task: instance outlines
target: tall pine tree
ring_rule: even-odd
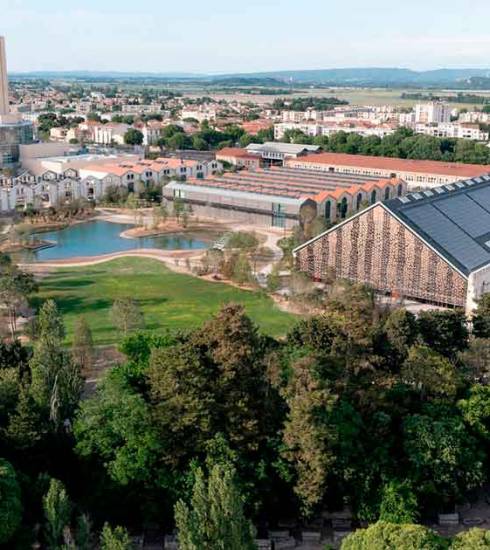
[[[217,464],[212,467],[207,481],[201,469],[197,470],[190,506],[180,499],[175,506],[175,519],[179,534],[179,545],[182,550],[252,550],[256,549],[253,526],[245,517],[243,509],[243,500],[237,487],[234,470],[231,466]]]
[[[48,299],[40,309],[38,322],[39,332],[30,363],[32,378],[31,392],[36,403],[49,417],[49,418],[57,427],[66,419],[70,418],[79,400],[83,382],[79,366],[74,364],[70,356],[63,347],[65,332],[62,318],[54,301]]]

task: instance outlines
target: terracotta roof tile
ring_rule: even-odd
[[[308,155],[300,159],[288,160],[286,164],[290,165],[299,163],[314,164],[323,164],[373,169],[388,170],[395,172],[405,172],[424,173],[465,178],[475,177],[483,174],[490,173],[490,165],[483,165],[456,163],[438,161],[405,159],[347,154],[339,153],[319,153],[321,154]]]

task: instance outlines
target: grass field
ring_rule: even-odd
[[[454,91],[450,92],[436,89],[417,89],[363,88],[334,87],[330,88],[319,88],[296,90],[294,94],[285,96],[287,100],[296,97],[329,97],[333,96],[348,101],[350,105],[391,105],[397,107],[412,107],[417,103],[421,103],[425,100],[405,99],[401,97],[403,92],[413,93],[420,92],[424,94],[430,93],[444,96],[458,93]],[[231,90],[227,92],[207,90],[206,94],[217,100],[222,99],[244,101],[252,101],[261,105],[272,102],[280,96],[245,94],[235,92]],[[482,104],[470,103],[450,103],[451,107],[459,109],[466,108],[471,110],[476,107],[481,108]],[[190,97],[197,98],[203,95],[203,91],[186,91]],[[481,96],[490,97],[490,92],[483,91],[469,92]]]
[[[241,290],[225,284],[208,282],[195,277],[174,273],[156,260],[141,258],[123,258],[101,264],[79,268],[60,268],[40,281],[40,290],[35,302],[51,298],[55,299],[64,316],[67,329],[67,339],[71,340],[74,323],[77,316],[83,315],[89,324],[96,344],[111,344],[119,341],[119,336],[111,320],[110,312],[113,301],[118,298],[131,297],[138,302],[144,314],[147,330],[163,331],[167,329],[184,329],[197,326],[217,312],[221,305],[231,302],[243,304],[247,312],[264,333],[274,336],[283,336],[298,318],[277,309],[270,298],[259,293]]]

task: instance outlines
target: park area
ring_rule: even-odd
[[[71,341],[76,318],[82,314],[91,328],[95,345],[109,345],[119,341],[120,335],[114,324],[110,311],[115,300],[130,298],[136,301],[144,316],[145,328],[152,331],[183,330],[196,327],[218,311],[221,305],[232,302],[242,304],[247,313],[263,333],[277,337],[285,335],[297,320],[297,316],[281,311],[276,307],[271,298],[260,292],[240,289],[223,283],[211,282],[192,276],[173,272],[159,261],[146,258],[122,258],[90,266],[57,268],[41,279],[35,305],[47,299],[54,299],[63,314],[67,330],[67,340]]]

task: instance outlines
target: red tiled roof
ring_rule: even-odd
[[[240,126],[248,133],[252,135],[257,134],[261,130],[265,130],[271,128],[274,124],[269,120],[260,120],[244,122]]]
[[[392,178],[390,179],[381,179],[375,182],[370,182],[360,185],[354,185],[346,189],[339,188],[334,191],[324,191],[312,197],[317,203],[321,202],[330,196],[337,199],[345,193],[349,194],[353,196],[360,191],[370,192],[375,187],[381,190],[385,188],[388,185],[396,186],[403,181],[397,178]]]
[[[343,185],[340,177],[337,185],[332,181],[327,181],[327,174],[318,174],[318,178],[314,172],[304,170],[293,170],[293,174],[283,170],[260,170],[252,172],[227,172],[220,176],[215,176],[205,180],[193,179],[188,179],[187,184],[203,187],[204,186],[259,194],[280,196],[306,200],[311,199],[318,203],[323,202],[328,196],[336,200],[346,194],[353,197],[361,191],[368,193],[374,188],[382,190],[388,185],[393,186],[403,183],[401,179],[393,178],[386,178],[373,181],[362,181],[362,176],[355,176],[359,183],[345,181]]]
[[[249,158],[255,158],[260,159],[260,156],[251,154],[245,149],[240,148],[236,147],[226,147],[216,152],[216,158],[221,157],[226,157]]]
[[[468,177],[475,177],[483,174],[490,173],[490,165],[485,165],[454,163],[439,161],[403,159],[395,158],[357,155],[338,153],[319,153],[321,154],[308,155],[300,159],[288,160],[287,164],[295,165],[299,163],[323,164],[343,166],[347,166],[355,168],[362,168],[388,170],[395,172],[409,172],[433,174],[459,177],[463,178]]]

